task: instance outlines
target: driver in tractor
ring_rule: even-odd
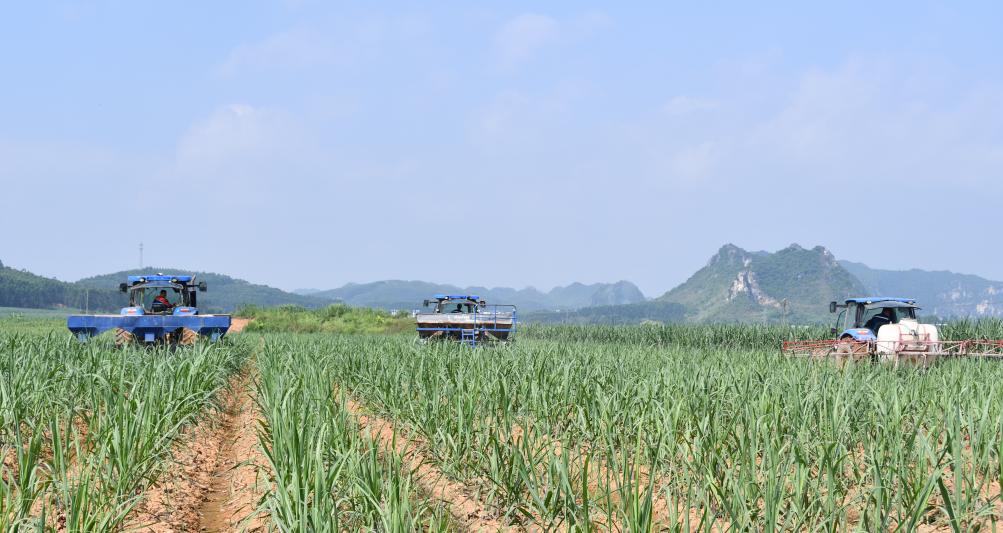
[[[153,301],[162,305],[166,309],[171,309],[175,306],[167,299],[167,290],[161,290],[158,296]]]
[[[878,329],[884,325],[895,323],[896,319],[895,310],[887,307],[882,309],[881,313],[874,316],[865,324],[865,327],[873,332],[877,336]]]
[[[463,312],[462,307],[463,304],[456,304],[456,308],[450,313],[461,313]]]

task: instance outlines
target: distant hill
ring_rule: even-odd
[[[517,305],[521,311],[558,310],[578,309],[590,306],[628,304],[644,302],[646,298],[635,285],[627,281],[589,284],[573,283],[567,286],[555,288],[545,293],[533,288],[518,289],[508,288],[464,287],[420,281],[389,280],[360,284],[350,283],[340,288],[311,293],[312,297],[341,301],[350,305],[394,309],[411,309],[419,307],[422,301],[437,293],[454,294],[475,294],[491,303]]]
[[[0,263],[0,307],[11,307],[44,309],[63,308],[88,309],[106,311],[119,308],[120,297],[117,291],[105,290],[88,290],[84,287],[54,279],[36,275],[27,271],[7,267]]]
[[[151,268],[122,271],[83,279],[73,284],[79,287],[101,289],[116,289],[120,283],[125,282],[127,275],[141,275],[153,272],[161,272],[173,274],[196,274],[198,280],[207,282],[208,292],[199,298],[200,309],[209,312],[232,312],[244,305],[255,305],[263,307],[290,304],[311,308],[321,307],[330,304],[329,300],[285,292],[279,289],[263,285],[253,284],[247,281],[216,273],[198,272],[176,268]],[[115,291],[117,296],[115,308],[119,308],[127,303],[126,297]]]
[[[267,307],[289,304],[315,309],[339,301],[353,306],[389,309],[413,309],[436,293],[477,294],[491,303],[517,304],[524,320],[549,323],[635,323],[651,320],[665,322],[778,322],[785,314],[790,323],[831,322],[827,302],[860,295],[916,297],[926,315],[945,318],[1003,316],[1003,282],[953,272],[916,270],[898,271],[874,269],[858,262],[838,261],[822,246],[807,250],[796,244],[774,253],[747,251],[731,244],[723,246],[706,264],[685,282],[653,301],[647,301],[638,288],[630,282],[584,284],[574,283],[544,292],[534,289],[467,287],[418,281],[393,280],[347,285],[333,290],[299,289],[292,293],[215,273],[194,272],[209,285],[209,292],[199,301],[206,312],[231,312],[245,304]],[[186,269],[162,268],[123,271],[67,283],[0,264],[0,307],[47,309],[89,309],[93,311],[114,311],[126,304],[126,298],[116,288],[128,276],[153,272],[194,273]]]
[[[617,305],[641,303],[647,301],[642,292],[632,283],[622,280],[615,283],[601,283],[589,285],[584,285],[580,283],[574,283],[566,287],[559,287],[551,290],[548,294],[554,305],[560,308],[571,309],[588,307]]]
[[[841,265],[861,281],[868,293],[886,296],[897,296],[915,298],[923,309],[923,314],[941,317],[970,317],[1003,316],[1003,282],[993,281],[974,275],[959,274],[947,271],[927,271],[915,269],[903,271],[873,269],[863,264],[847,261],[840,261]]]
[[[774,253],[747,251],[730,244],[721,248],[706,265],[686,281],[652,302],[592,307],[562,312],[535,312],[522,315],[525,321],[548,323],[636,323],[648,320],[667,322],[777,322],[783,319],[785,298],[787,320],[792,323],[820,322],[829,323],[834,319],[827,311],[827,302],[853,296],[895,296],[916,298],[923,308],[923,314],[945,318],[1003,316],[1003,283],[975,276],[943,271],[906,270],[898,271],[873,269],[863,264],[836,260],[825,247],[807,249],[794,245]]]
[[[316,298],[321,298],[331,301],[341,301],[350,305],[388,309],[410,309],[419,307],[424,299],[430,298],[434,293],[458,293],[465,290],[455,286],[415,281],[389,280],[361,284],[351,283],[336,289],[319,291],[309,295]]]
[[[686,307],[674,302],[647,301],[638,303],[615,305],[603,305],[588,307],[570,311],[538,311],[525,314],[521,316],[524,322],[551,324],[636,324],[652,321],[666,323],[681,322],[686,319]]]
[[[75,282],[66,282],[7,267],[0,263],[0,307],[52,309],[65,307],[103,311],[116,311],[127,303],[127,298],[116,289],[128,276],[159,272],[197,275],[198,279],[208,284],[208,293],[198,301],[205,312],[232,312],[245,304],[266,307],[291,304],[311,308],[323,307],[333,302],[342,302],[353,306],[392,309],[410,309],[419,307],[422,301],[437,293],[476,294],[492,303],[516,304],[524,311],[564,309],[569,310],[591,306],[625,304],[644,302],[645,298],[636,286],[628,282],[586,284],[576,283],[544,293],[532,288],[521,289],[472,287],[462,288],[457,286],[416,281],[391,280],[362,284],[349,284],[334,290],[301,289],[289,292],[216,273],[198,272],[180,268],[155,267],[123,271],[85,278]]]
[[[322,289],[310,288],[299,288],[297,289],[293,289],[291,292],[295,294],[307,296],[322,292]]]
[[[706,265],[685,282],[660,297],[657,301],[678,303],[686,308],[686,321],[697,322],[770,322],[782,320],[786,309],[786,317],[791,322],[817,322],[830,320],[827,310],[827,302],[865,293],[864,285],[834,259],[828,250],[820,246],[809,250],[795,244],[775,253],[749,252],[728,243]]]

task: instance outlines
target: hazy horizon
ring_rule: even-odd
[[[1003,8],[996,4],[851,3],[838,5],[704,5],[547,3],[334,5],[306,0],[248,4],[232,2],[174,6],[120,3],[18,4],[7,7],[0,57],[7,82],[0,92],[0,262],[67,281],[139,266],[138,244],[145,243],[144,262],[220,273],[289,290],[391,279],[546,289],[570,283],[631,281],[652,298],[683,282],[726,242],[751,250],[775,251],[794,243],[826,246],[836,257],[883,269],[947,270],[1003,280],[1003,253],[990,236],[1003,190],[1003,44],[995,27]]]
[[[340,288],[349,284],[356,284],[360,285],[384,281],[413,281],[444,285],[455,285],[463,288],[476,287],[484,287],[489,289],[506,288],[512,288],[517,290],[534,289],[544,293],[558,287],[565,287],[575,282],[587,285],[598,283],[615,283],[621,281],[626,281],[637,285],[646,298],[652,299],[661,296],[669,290],[686,281],[696,270],[674,285],[656,293],[649,293],[632,280],[622,278],[616,279],[587,281],[577,280],[570,280],[556,285],[543,287],[531,285],[493,285],[481,283],[460,284],[446,280],[407,278],[385,278],[360,281],[348,281],[337,286],[323,287],[315,287],[303,285],[280,286],[257,280],[245,279],[231,273],[209,269],[190,269],[210,273],[226,275],[256,284],[262,284],[275,287],[288,292],[307,291],[325,291]],[[125,267],[105,272],[96,273],[72,279],[56,278],[62,281],[74,282],[90,277],[137,269],[138,265],[132,267]],[[872,269],[879,270],[908,270],[915,267],[903,269],[885,268],[873,265],[864,260],[847,259],[836,256],[837,261],[846,261],[862,264]],[[975,272],[969,272],[946,269],[946,271],[956,274],[979,276],[990,281],[1002,281],[993,279]],[[143,267],[151,271],[171,267],[181,267],[185,265],[147,265]],[[738,244],[726,243],[735,245],[751,253],[767,252],[772,253],[780,250],[757,250],[746,248]],[[792,243],[811,250],[816,245],[804,245],[800,243]],[[3,262],[4,266],[16,268],[25,268]]]

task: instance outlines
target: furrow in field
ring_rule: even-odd
[[[127,520],[125,530],[140,530],[158,533],[199,531],[201,522],[200,508],[209,496],[215,473],[223,467],[225,442],[228,436],[234,411],[238,405],[239,389],[245,377],[236,375],[231,381],[231,389],[224,394],[218,418],[206,419],[187,430],[174,446],[164,472],[160,477],[144,494],[141,502]]]
[[[165,471],[160,477],[144,494],[141,502],[126,521],[125,530],[139,530],[160,533],[198,531],[200,519],[198,509],[208,493],[213,473],[219,466],[221,455],[219,446],[226,434],[225,420],[229,416],[224,412],[218,420],[206,420],[187,431],[175,445]],[[224,400],[224,408],[229,410],[234,402],[229,393]]]
[[[264,469],[267,464],[257,446],[256,428],[260,417],[253,395],[253,382],[250,369],[254,367],[251,361],[243,371],[231,378],[230,385],[221,398],[221,409],[216,419],[207,418],[190,429],[173,447],[171,459],[165,473],[144,495],[143,499],[129,518],[126,529],[139,529],[156,533],[183,532],[219,532],[260,531],[265,529],[263,517],[255,514],[256,503],[267,488],[268,477]]]
[[[257,428],[261,417],[253,398],[252,380],[246,377],[238,390],[238,400],[233,410],[228,412],[225,421],[225,437],[221,444],[220,456],[209,487],[208,498],[200,508],[200,530],[211,532],[246,531],[257,531],[265,529],[263,517],[255,513],[256,504],[268,487],[268,477],[263,469],[267,463],[258,446]]]
[[[368,413],[361,404],[351,399],[346,399],[346,407],[350,413],[356,417],[361,428],[384,449],[392,450],[401,456],[405,466],[413,473],[416,481],[424,492],[434,499],[445,504],[452,517],[465,531],[478,532],[516,531],[516,529],[505,525],[491,515],[483,503],[476,499],[464,485],[450,479],[440,470],[434,466],[420,450],[420,442],[408,436],[389,421],[378,416]]]

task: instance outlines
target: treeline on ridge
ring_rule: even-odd
[[[122,295],[115,290],[88,288],[4,266],[0,262],[0,307],[47,308],[61,307],[109,311],[120,308],[122,304]]]

